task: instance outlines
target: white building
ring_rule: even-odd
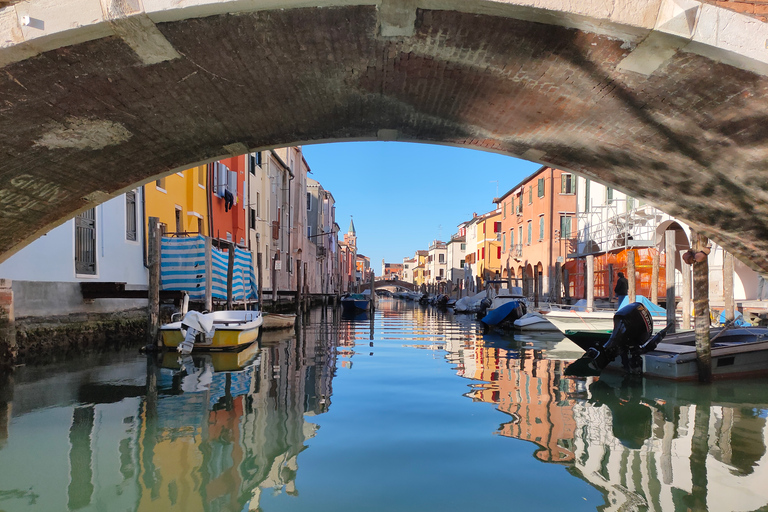
[[[435,239],[429,247],[426,267],[427,283],[433,285],[445,282],[447,278],[447,263],[446,244],[443,242]]]
[[[636,198],[592,180],[578,176],[577,183],[578,210],[577,215],[578,231],[576,243],[577,251],[569,257],[579,257],[589,254],[603,254],[607,252],[641,248],[655,248],[661,252],[665,250],[664,232],[668,230],[674,230],[677,250],[675,257],[675,287],[677,296],[681,295],[684,268],[691,269],[682,262],[682,254],[692,247],[691,230],[687,224]],[[757,299],[758,274],[738,260],[734,258],[734,299],[739,300]],[[723,298],[723,269],[724,249],[711,240],[712,249],[709,256],[709,269],[710,299],[717,301]]]
[[[96,299],[84,302],[80,283],[124,283],[126,289],[148,289],[148,274],[145,264],[145,242],[142,187],[86,211],[57,227],[22,249],[0,265],[0,278],[11,279],[14,296],[14,312],[16,318],[88,312],[110,312],[147,306],[147,299]]]
[[[459,225],[459,231],[451,237],[450,241],[446,243],[447,275],[447,280],[452,281],[454,289],[458,288],[459,284],[464,278],[464,270],[466,254],[466,222]]]

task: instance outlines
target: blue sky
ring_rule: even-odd
[[[336,202],[336,219],[343,233],[347,232],[352,215],[358,238],[358,252],[369,257],[376,275],[380,275],[382,258],[389,263],[401,263],[404,257],[412,257],[416,250],[427,249],[434,239],[448,241],[460,222],[471,219],[473,213],[482,214],[494,209],[493,198],[504,194],[537,169],[539,164],[491,153],[468,149],[422,144],[391,142],[347,142],[341,143],[303,146],[304,156],[311,169],[311,177],[332,193]]]

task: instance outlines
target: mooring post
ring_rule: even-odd
[[[627,250],[627,267],[628,289],[628,303],[632,303],[636,301],[636,266],[635,255],[636,255],[634,250]]]
[[[232,311],[233,307],[233,278],[235,255],[235,246],[234,242],[229,242],[227,248],[228,246],[228,256],[227,279],[227,309]]]
[[[681,326],[683,330],[691,330],[692,304],[692,267],[681,258],[682,283],[681,300],[681,315],[682,319]]]
[[[305,313],[309,310],[311,299],[309,292],[308,281],[308,263],[303,263],[303,278],[302,297],[303,309]]]
[[[660,253],[658,249],[653,251],[652,260],[652,265],[651,288],[651,295],[650,299],[654,304],[658,305],[658,287],[659,281],[660,259]]]
[[[555,264],[555,280],[553,289],[554,295],[550,299],[550,303],[561,303],[562,293],[562,269],[561,262],[557,261]]]
[[[375,309],[375,302],[376,298],[375,291],[375,276],[373,272],[371,272],[370,281],[370,287],[371,295],[369,305],[370,303],[370,309],[372,313]]]
[[[585,309],[590,312],[594,310],[594,255],[586,255],[585,285],[586,297],[587,304]]]
[[[537,266],[534,270],[534,307],[537,308],[539,307],[540,281],[540,274]]]
[[[276,252],[274,257],[271,262],[271,290],[272,294],[271,307],[274,312],[276,310],[277,300],[277,268],[276,270],[277,265],[279,252]]]
[[[613,304],[614,296],[614,269],[613,264],[608,264],[607,269],[608,267],[608,291],[609,303]]]
[[[726,322],[731,322],[735,320],[734,280],[734,258],[732,254],[724,250],[723,263],[723,290],[725,313],[725,318]]]
[[[261,311],[264,311],[262,287],[263,278],[262,277],[263,270],[262,253],[258,252],[256,256],[257,258],[257,269],[258,273],[257,280],[257,294],[258,306]]]
[[[676,318],[675,313],[676,309],[675,296],[676,298],[675,285],[675,261],[676,247],[675,230],[667,230],[665,233],[665,254],[666,252],[665,265],[666,293],[666,321],[669,326],[670,322],[672,325],[669,332],[675,332],[676,326]]]
[[[296,307],[296,311],[297,317],[301,313],[302,309],[301,298],[301,283],[302,269],[301,260],[298,260],[297,263],[296,293],[295,297],[296,303],[295,305]]]
[[[707,247],[708,239],[696,231],[694,238],[694,251],[698,254],[694,257],[693,268],[693,280],[695,323],[695,340],[699,381],[706,383],[711,382],[712,375],[711,360],[710,326],[709,291],[709,276],[708,258],[706,254],[702,253]],[[700,252],[705,257],[698,257]]]
[[[147,346],[153,346],[159,343],[159,302],[160,280],[160,238],[159,217],[149,217],[148,230],[148,266],[149,270],[148,281],[148,313]]]
[[[211,237],[205,237],[205,310],[209,312],[213,310],[212,280],[212,241]]]

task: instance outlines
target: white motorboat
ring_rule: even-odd
[[[516,329],[524,331],[550,331],[559,332],[558,328],[545,317],[547,316],[535,311],[532,311],[527,313],[520,318],[514,321],[514,325]]]

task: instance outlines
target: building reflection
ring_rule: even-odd
[[[719,382],[709,386],[635,378],[629,379],[606,373],[599,379],[569,379],[562,374],[570,360],[559,359],[557,344],[536,343],[531,347],[517,341],[489,335],[447,344],[447,357],[459,375],[476,381],[467,396],[474,400],[493,404],[513,419],[499,426],[498,434],[536,443],[538,448],[533,455],[542,462],[566,464],[571,472],[600,491],[604,497],[603,511],[643,510],[657,511],[678,510],[740,511],[763,510],[768,506],[768,452],[768,410],[765,405],[768,394],[764,381]]]
[[[539,447],[534,456],[544,462],[571,463],[574,459],[573,442],[576,425],[573,412],[574,400],[568,397],[576,390],[574,381],[563,378],[563,372],[567,363],[561,360],[545,358],[545,351],[540,348],[526,348],[516,344],[514,348],[505,340],[498,344],[488,342],[492,337],[479,338],[462,347],[458,353],[452,353],[451,362],[456,365],[460,375],[482,383],[474,384],[468,396],[474,400],[495,404],[498,410],[511,416],[511,420],[501,425],[498,434],[533,442]]]
[[[48,368],[49,376],[42,370],[17,371],[17,381],[0,382],[0,458],[0,510],[49,510],[224,511],[258,510],[261,492],[296,494],[297,457],[317,430],[310,417],[328,411],[335,369],[337,337],[332,326],[264,334],[260,342],[241,352],[181,357],[173,352],[158,360],[134,354],[103,364],[92,358],[72,367]],[[13,435],[15,429],[36,431],[35,436]],[[15,460],[25,464],[8,464]]]

